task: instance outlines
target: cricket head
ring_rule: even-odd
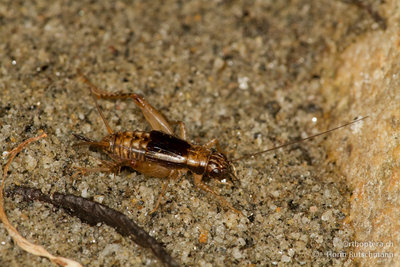
[[[239,182],[238,178],[236,177],[236,173],[235,169],[233,165],[227,158],[224,154],[221,153],[216,151],[212,151],[212,153],[209,158],[207,168],[207,173],[209,177],[219,180],[221,182],[226,183],[230,183],[234,184]]]

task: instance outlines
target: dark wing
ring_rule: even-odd
[[[152,160],[157,161],[163,164],[169,165],[182,166],[182,164],[185,164],[189,149],[191,148],[191,145],[187,142],[172,135],[167,134],[159,131],[150,131],[150,140],[147,145],[147,157]]]
[[[187,156],[188,151],[191,147],[189,143],[183,140],[171,135],[158,131],[150,131],[150,141],[147,145],[147,150],[151,151],[163,153],[170,155]]]

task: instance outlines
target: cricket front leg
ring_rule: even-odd
[[[227,207],[236,213],[243,216],[245,215],[240,211],[236,209],[227,201],[222,197],[219,195],[207,185],[202,181],[202,175],[194,174],[193,173],[194,179],[194,181],[195,185],[204,191],[205,191],[212,194],[220,201],[222,205]]]

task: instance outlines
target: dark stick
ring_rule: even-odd
[[[177,262],[165,251],[161,244],[158,243],[156,239],[152,237],[134,222],[122,213],[99,203],[80,197],[69,194],[55,193],[51,196],[44,194],[38,189],[21,186],[16,186],[12,189],[7,190],[7,195],[21,195],[25,201],[30,201],[37,200],[48,203],[65,210],[71,215],[79,218],[83,221],[91,225],[95,225],[98,223],[104,223],[113,228],[122,235],[129,237],[137,244],[145,248],[150,248],[159,259],[167,266],[179,266]]]

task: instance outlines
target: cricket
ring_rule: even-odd
[[[220,149],[217,139],[213,139],[203,145],[192,144],[187,141],[187,134],[185,124],[180,121],[171,123],[141,96],[134,93],[110,93],[102,91],[97,87],[83,74],[79,73],[80,79],[88,86],[98,112],[109,134],[99,141],[77,134],[73,134],[76,138],[82,141],[74,146],[88,146],[102,151],[109,157],[109,161],[103,161],[98,168],[88,168],[78,167],[78,172],[73,177],[79,174],[85,175],[90,172],[106,172],[119,173],[122,166],[129,167],[138,172],[150,177],[163,178],[162,188],[154,208],[151,213],[157,211],[171,179],[178,179],[188,172],[192,173],[195,186],[204,191],[211,194],[225,207],[238,214],[243,215],[241,211],[235,208],[212,188],[204,182],[204,178],[211,178],[223,183],[239,183],[233,162],[252,157],[314,138],[331,132],[363,120],[369,116],[360,118],[323,132],[295,141],[276,146],[269,149],[246,155],[230,160]],[[152,129],[150,132],[140,131],[127,131],[115,132],[110,126],[98,104],[97,99],[131,99],[140,109]],[[176,135],[171,124],[179,124],[180,136]]]

